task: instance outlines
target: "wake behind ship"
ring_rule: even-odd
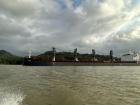
[[[100,60],[99,58],[96,54],[94,49],[92,50],[92,54],[90,54],[88,58],[89,58],[88,60],[86,59],[85,61],[84,56],[85,55],[78,56],[77,49],[76,47],[76,50],[75,48],[73,53],[69,53],[71,54],[71,59],[65,59],[64,58],[63,56],[60,57],[60,54],[59,54],[57,53],[55,48],[53,48],[52,51],[51,51],[49,56],[31,56],[31,52],[29,52],[29,56],[24,58],[24,65],[27,66],[140,66],[140,57],[138,53],[129,54],[125,54],[122,56],[127,58],[126,59],[116,58],[118,57],[113,57],[113,52],[114,51],[110,50],[110,54],[105,56],[107,57],[105,58],[100,57]],[[132,55],[132,60],[128,59],[130,54],[131,57]],[[65,55],[64,55],[65,57],[66,58],[69,58]],[[62,55],[63,55],[62,53],[61,56]]]

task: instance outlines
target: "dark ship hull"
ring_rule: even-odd
[[[129,62],[131,61],[119,62],[97,62],[93,61],[95,62],[89,61],[76,61],[78,62],[70,61],[54,61],[56,62],[50,61],[38,61],[27,59],[25,60],[23,65],[28,66],[140,66],[140,63],[138,63],[134,61],[132,62],[133,61]]]
[[[29,57],[24,59],[24,65],[29,66],[140,66],[140,59],[138,53],[136,57],[135,55],[135,59],[137,56],[139,59],[138,59],[135,61],[131,60],[133,61],[121,61],[121,59],[116,57],[113,57],[113,52],[114,51],[110,50],[110,55],[109,53],[108,58],[106,57],[105,59],[103,55],[102,57],[101,55],[100,59],[97,59],[96,58],[95,50],[93,48],[92,50],[92,54],[88,55],[88,58],[90,55],[90,58],[87,59],[78,59],[77,47],[75,50],[74,48],[74,53],[71,55],[73,56],[68,56],[70,57],[69,59],[65,56],[68,55],[69,55],[69,54],[69,53],[64,52],[60,53],[56,53],[56,49],[54,47],[51,53],[48,53],[49,56],[34,56],[36,57],[31,56],[30,52],[29,55]],[[55,59],[56,57],[57,55],[59,59]],[[65,57],[63,59],[62,53]],[[129,54],[125,54],[125,56],[127,55],[131,55]],[[85,56],[86,55],[82,55],[83,57],[84,58]],[[103,59],[101,59],[102,58],[103,56]],[[70,55],[72,54],[70,53],[70,54]],[[72,61],[69,61],[70,60]]]

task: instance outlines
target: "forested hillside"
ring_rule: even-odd
[[[16,56],[4,50],[0,50],[0,64],[22,64],[23,58],[21,57]]]

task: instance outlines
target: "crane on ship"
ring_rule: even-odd
[[[73,61],[78,62],[79,61],[78,54],[78,49],[76,48],[73,50],[71,50],[65,51],[59,48],[52,47],[52,55],[53,53],[52,61],[55,62],[56,60],[55,61],[56,55],[56,50],[59,52],[68,52],[73,53],[73,57],[74,57]],[[92,53],[91,54],[92,56],[91,61],[94,61],[92,62],[97,61],[98,61],[96,58],[96,54],[95,49],[92,49]],[[110,50],[110,55],[109,53],[110,61],[112,64],[114,60],[113,54],[113,50]]]
[[[74,52],[74,60],[75,62],[79,61],[78,58],[77,48],[75,48],[73,54]],[[53,56],[52,61],[55,62],[56,60],[55,61],[56,52],[56,48],[54,47],[52,48]],[[66,52],[60,49],[57,49],[64,52]]]
[[[137,61],[135,62],[140,63],[140,54],[134,50],[130,49],[126,51],[126,53],[125,51],[123,55],[121,55],[121,57],[122,59],[120,60],[125,61]],[[59,52],[68,52],[73,53],[73,57],[74,57],[73,61],[78,62],[79,61],[78,54],[78,49],[76,48],[73,50],[69,50],[65,51],[59,48],[52,47],[52,56],[53,54],[52,61],[55,62],[56,60],[56,50]],[[92,56],[91,61],[97,61],[96,56],[95,58],[96,53],[94,49],[92,49],[92,53],[91,54]],[[110,50],[110,55],[109,53],[110,58],[110,62],[114,63],[112,62],[114,62],[113,51],[114,50]],[[29,49],[29,53],[28,57],[30,60],[32,56],[31,53],[32,55],[31,49]],[[129,58],[131,55],[131,59]],[[125,59],[123,59],[124,56]]]

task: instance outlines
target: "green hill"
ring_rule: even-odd
[[[74,59],[74,54],[71,52],[57,52],[56,55],[56,60],[61,61],[73,61]],[[81,54],[79,53],[77,54],[80,61],[91,61],[93,59],[92,54]],[[50,60],[52,60],[53,56],[53,52],[52,51],[48,51],[44,53],[39,55],[38,57]],[[110,56],[108,55],[102,55],[96,54],[95,57],[98,61],[109,61],[110,60]],[[120,60],[120,58],[114,57],[114,59],[119,60]]]
[[[57,52],[56,55],[56,60],[61,61],[73,61],[74,57],[74,54],[70,52]],[[39,55],[38,57],[44,58],[51,61],[53,57],[53,52],[52,51],[48,51],[44,53]]]
[[[12,54],[11,53],[4,50],[0,50],[0,64],[22,64],[22,62],[23,58],[21,57],[16,56]]]

